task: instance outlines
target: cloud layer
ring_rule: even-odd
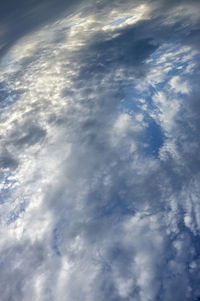
[[[88,2],[82,7],[43,26],[39,21],[37,30],[26,35],[20,31],[20,39],[13,39],[12,46],[7,47],[1,62],[0,89],[1,126],[0,131],[1,198],[0,205],[1,222],[0,249],[0,294],[3,301],[33,300],[44,301],[50,300],[125,301],[198,301],[200,297],[199,246],[200,217],[199,186],[200,172],[199,139],[199,74],[198,33],[200,26],[198,1],[172,1],[115,1]]]

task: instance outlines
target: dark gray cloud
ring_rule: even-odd
[[[192,8],[191,15],[196,4],[192,3],[188,5],[188,14],[189,15],[185,14],[187,12],[183,7],[183,16],[179,15],[180,6],[185,4],[185,1],[176,1],[172,3],[161,1],[158,5],[157,1],[149,1],[149,4],[154,5],[154,11],[149,20],[142,20],[133,25],[129,25],[124,28],[114,29],[111,34],[104,31],[99,31],[92,36],[85,48],[81,50],[81,54],[78,55],[79,59],[81,58],[79,79],[85,78],[98,80],[102,80],[105,74],[109,70],[116,70],[122,66],[125,68],[124,75],[127,79],[127,83],[130,75],[137,77],[143,77],[148,70],[148,68],[145,62],[152,54],[159,47],[165,43],[177,43],[195,46],[198,50],[198,28],[200,24],[199,20],[195,20],[193,25],[192,15],[190,16],[190,10]],[[112,5],[111,3],[107,4],[103,3],[100,11],[96,11],[97,17],[103,17],[106,10],[104,6],[108,5],[111,9]],[[122,4],[118,1],[114,1],[113,6],[120,7]],[[178,18],[173,18],[173,14],[178,14]],[[170,14],[172,14],[172,20],[170,20]],[[85,62],[82,67],[81,65],[83,61]],[[192,18],[189,20],[188,15]],[[134,5],[138,5],[136,1]],[[190,22],[188,26],[186,22]],[[121,79],[119,78],[119,85]]]
[[[1,168],[5,168],[14,169],[18,166],[18,163],[16,159],[10,154],[6,148],[5,148],[1,151],[0,158],[0,164]]]
[[[117,33],[120,35],[115,38],[106,39],[107,37],[100,34],[93,38],[95,40],[92,40],[93,44],[85,51],[84,57],[88,62],[82,69],[80,73],[80,78],[87,77],[91,77],[103,75],[109,69],[117,68],[122,65],[129,70],[134,68],[134,74],[141,76],[144,72],[144,66],[142,65],[145,59],[147,59],[156,49],[159,45],[155,45],[155,42],[149,38],[144,38],[134,37],[137,31],[134,27],[127,30],[127,29]]]
[[[46,131],[40,127],[36,125],[32,124],[25,124],[23,129],[22,127],[21,129],[22,131],[20,135],[19,131],[18,131],[11,134],[12,143],[16,145],[18,147],[25,146],[23,145],[29,146],[33,145],[39,142],[43,138],[45,137],[46,133]]]
[[[13,0],[4,0],[1,2],[0,17],[1,30],[0,33],[0,56],[4,55],[8,50],[9,48],[13,46],[18,39],[38,28],[43,25],[47,24],[51,21],[56,19],[63,14],[69,14],[73,12],[75,7],[82,2],[79,0],[74,1],[66,0],[68,1],[60,0],[57,1],[53,0],[44,0],[40,1],[36,0],[30,1],[21,0],[17,2]]]

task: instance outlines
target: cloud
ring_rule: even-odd
[[[183,81],[183,83],[181,82],[179,77],[178,76],[174,76],[170,81],[170,85],[176,92],[184,94],[188,94],[189,92],[189,88],[187,82],[184,83]]]
[[[57,1],[52,0],[48,1],[44,0],[42,3],[36,0],[28,3],[24,0],[20,0],[17,4],[12,0],[3,1],[1,5],[0,20],[1,18],[1,27],[2,29],[0,33],[0,55],[2,56],[7,53],[10,48],[15,45],[15,44],[19,39],[37,29],[60,17],[61,15],[66,14],[71,14],[77,6],[81,4],[81,1],[65,1],[61,0]]]
[[[191,20],[184,1],[139,3],[130,1],[98,1],[87,5],[72,15],[57,20],[20,40],[13,39],[13,46],[2,59],[1,86],[3,102],[10,98],[10,104],[2,107],[1,130],[2,146],[0,154],[2,189],[0,251],[1,255],[0,292],[3,300],[62,300],[97,300],[178,301],[199,300],[199,248],[198,243],[200,226],[199,207],[199,87],[197,79],[198,67],[198,55],[195,50],[196,42],[190,44],[187,39],[198,23]],[[134,22],[123,21],[120,26],[111,26],[122,10],[122,18],[133,13]],[[186,29],[183,20],[188,20],[189,24]],[[184,14],[179,14],[182,5]]]
[[[16,168],[18,164],[17,162],[8,151],[6,148],[4,148],[1,153],[0,162],[1,162],[1,166],[2,168],[6,168],[15,169]]]

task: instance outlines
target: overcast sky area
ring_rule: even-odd
[[[200,113],[200,0],[194,0],[41,0],[1,0],[0,5],[0,301],[200,301]]]

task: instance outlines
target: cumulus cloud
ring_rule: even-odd
[[[196,37],[191,38],[199,22],[197,14],[193,20],[191,12],[200,8],[195,0],[189,4],[184,1],[133,1],[124,2],[115,0],[90,2],[72,14],[57,19],[24,37],[22,31],[20,40],[14,39],[13,46],[8,49],[1,62],[0,91],[2,100],[1,111],[1,126],[0,173],[2,197],[0,210],[1,220],[0,251],[1,255],[0,292],[2,300],[85,300],[181,301],[198,300],[200,295],[199,284],[199,247],[198,243],[200,227],[199,202],[199,115],[198,58]]]

